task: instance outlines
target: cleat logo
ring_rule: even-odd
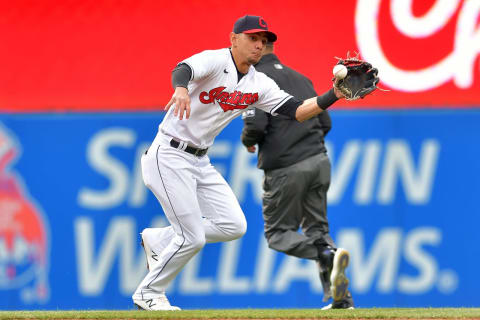
[[[158,261],[158,256],[152,249],[152,254],[151,258],[156,261]]]
[[[156,304],[153,303],[153,299],[150,299],[146,301],[146,305],[147,303],[149,308],[150,306],[150,308],[156,305]]]

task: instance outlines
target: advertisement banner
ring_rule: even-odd
[[[34,309],[132,309],[131,295],[146,273],[145,257],[139,242],[139,234],[143,228],[168,224],[156,199],[144,186],[140,171],[140,157],[155,135],[163,113],[120,113],[116,114],[63,114],[0,115],[0,310]],[[352,112],[332,110],[333,128],[327,137],[327,146],[332,165],[332,182],[329,192],[329,218],[332,235],[338,245],[350,251],[351,259],[348,273],[351,291],[357,307],[478,307],[477,289],[480,285],[477,274],[480,257],[478,225],[480,217],[475,197],[480,191],[479,132],[480,111],[401,111]],[[317,308],[322,306],[322,291],[314,262],[285,256],[268,248],[264,239],[261,212],[261,188],[262,172],[256,168],[256,156],[248,153],[238,140],[243,121],[235,119],[217,138],[209,153],[212,163],[225,176],[238,198],[248,220],[248,232],[238,241],[208,245],[186,266],[167,291],[170,300],[184,309],[223,308]]]
[[[318,92],[322,93],[331,87],[332,69],[339,57],[358,54],[379,69],[380,87],[391,91],[379,91],[367,99],[353,102],[341,101],[337,107],[346,109],[439,108],[477,108],[480,104],[480,2],[464,0],[421,0],[281,1],[230,1],[226,6],[214,0],[194,1],[109,1],[75,0],[69,1],[54,0],[37,2],[25,1],[0,1],[0,41],[5,49],[0,51],[1,70],[0,85],[0,111],[7,112],[120,111],[143,110],[155,111],[167,104],[172,94],[170,74],[178,62],[202,50],[223,48],[231,46],[229,35],[236,20],[246,14],[263,16],[270,29],[278,35],[275,51],[283,62],[311,78]]]

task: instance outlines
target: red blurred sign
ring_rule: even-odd
[[[36,1],[0,1],[0,40],[4,49],[0,51],[0,111],[6,112],[159,110],[171,97],[170,73],[177,62],[201,50],[228,47],[230,34],[235,19],[245,14],[262,15],[279,38],[276,51],[282,61],[309,76],[313,81],[319,94],[331,87],[331,71],[337,57],[344,57],[348,51],[357,52],[380,70],[381,86],[391,91],[384,92],[378,91],[366,99],[353,102],[342,101],[335,108],[480,107],[480,1],[443,0],[273,1],[234,1],[225,6],[216,0],[194,1],[128,1],[64,0]]]

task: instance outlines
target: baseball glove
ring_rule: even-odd
[[[335,88],[343,94],[347,100],[356,100],[363,97],[377,89],[377,85],[380,79],[377,77],[378,70],[369,63],[365,61],[361,60],[356,57],[352,58],[347,55],[347,59],[336,58],[339,59],[338,64],[343,64],[347,69],[347,75],[342,79],[333,78]]]

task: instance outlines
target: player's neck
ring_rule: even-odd
[[[237,50],[233,49],[231,49],[232,56],[237,69],[240,73],[247,74],[250,67],[250,65],[246,60],[242,60]]]

